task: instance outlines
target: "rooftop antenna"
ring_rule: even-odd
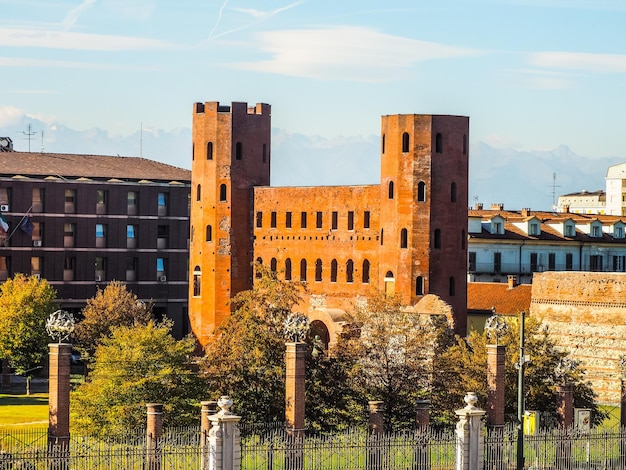
[[[556,207],[556,188],[561,186],[556,184],[556,172],[553,172],[552,194],[552,205],[553,211]]]
[[[140,157],[142,157],[142,151],[143,135],[143,131],[142,120],[140,123]]]
[[[44,132],[42,129],[41,134],[41,153],[44,153]]]
[[[22,131],[23,134],[27,136],[28,140],[28,151],[30,154],[31,150],[31,137],[35,135],[37,133],[33,131],[32,130],[32,125],[30,124],[28,124],[28,130],[26,131]]]

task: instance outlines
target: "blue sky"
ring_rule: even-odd
[[[579,154],[591,157],[626,156],[625,110],[626,106],[626,0],[223,0],[0,0],[0,129],[25,115],[81,130],[97,127],[116,135],[130,135],[142,126],[168,130],[190,126],[193,101],[230,101],[265,102],[272,104],[273,126],[292,132],[326,136],[380,134],[380,115],[402,113],[458,114],[471,116],[471,141],[518,149],[552,149],[563,143]]]

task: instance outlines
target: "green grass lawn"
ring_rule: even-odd
[[[9,428],[26,429],[47,427],[48,421],[48,393],[35,393],[30,395],[16,394],[0,394],[0,430]]]

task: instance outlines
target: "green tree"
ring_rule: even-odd
[[[56,291],[50,286],[46,280],[20,274],[16,274],[13,278],[6,281],[0,286],[0,348],[0,357],[8,359],[10,365],[16,373],[27,377],[27,393],[29,393],[29,382],[34,370],[42,365],[43,360],[47,357],[47,345],[51,340],[46,331],[46,321],[56,308]]]
[[[76,343],[76,347],[86,358],[91,358],[100,342],[109,335],[113,327],[122,326],[145,325],[152,319],[151,305],[147,305],[139,299],[132,292],[128,291],[125,285],[119,281],[112,281],[103,290],[99,289],[94,297],[88,300],[82,312],[83,319],[76,325],[74,336]]]
[[[278,278],[277,274],[265,266],[258,264],[254,267],[257,275],[252,289],[237,294],[233,300],[234,310],[224,324],[217,329],[205,348],[205,356],[201,365],[201,370],[207,379],[212,396],[216,398],[221,395],[231,395],[237,413],[241,415],[243,422],[253,423],[284,422],[285,367],[284,363],[285,341],[283,334],[283,322],[301,300],[302,285],[297,283],[284,281]]]
[[[126,432],[146,425],[146,403],[155,402],[164,404],[164,424],[169,425],[186,425],[199,419],[199,401],[203,392],[202,381],[193,369],[191,357],[195,348],[195,340],[191,337],[178,341],[170,334],[172,323],[169,319],[157,324],[151,319],[145,324],[113,327],[109,336],[104,337],[96,348],[94,361],[90,366],[91,370],[87,380],[72,393],[71,402],[72,426],[79,431],[93,435],[122,435]]]
[[[467,338],[457,337],[457,343],[437,357],[435,383],[432,400],[435,421],[450,424],[456,421],[454,410],[462,407],[465,393],[474,390],[479,398],[479,406],[485,407],[487,403],[487,338],[485,333],[472,332]],[[562,380],[557,374],[557,366],[569,356],[566,352],[557,349],[548,329],[538,318],[530,317],[525,320],[525,353],[530,359],[525,368],[526,409],[542,412],[546,416],[555,417],[556,411],[557,387]],[[507,318],[508,330],[498,339],[498,343],[505,346],[506,353],[505,374],[505,413],[510,416],[517,416],[517,390],[518,372],[516,365],[519,361],[519,318]],[[602,421],[606,414],[595,404],[595,396],[589,382],[584,381],[584,370],[574,362],[574,367],[567,373],[566,381],[574,384],[574,402],[576,407],[592,408],[595,423]]]
[[[385,424],[388,429],[397,429],[413,426],[415,417],[415,402],[429,395],[433,373],[433,359],[441,341],[446,337],[449,330],[445,317],[437,315],[424,315],[411,312],[402,306],[398,297],[380,294],[369,299],[365,305],[357,306],[351,315],[352,319],[341,338],[335,354],[343,360],[344,364],[351,364],[349,375],[354,387],[369,400],[383,400],[385,408]]]

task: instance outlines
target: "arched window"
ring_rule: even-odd
[[[270,268],[272,272],[276,272],[277,268],[277,262],[276,258],[272,258],[270,262]]]
[[[441,247],[441,233],[440,229],[436,229],[434,233],[434,246],[436,249],[440,249]]]
[[[190,241],[193,242],[194,240],[195,227],[193,226],[192,225],[191,230]]]
[[[257,211],[256,216],[256,227],[258,228],[262,228],[262,224],[263,214],[261,211]]]
[[[401,239],[400,248],[407,248],[408,246],[408,230],[405,228],[404,227],[401,231]]]
[[[382,134],[381,143],[381,153],[384,154],[385,152],[385,134]]]
[[[207,225],[206,228],[206,240],[207,242],[211,242],[212,240],[212,227],[211,225]]]
[[[450,188],[450,201],[454,203],[455,202],[457,201],[457,187],[455,182],[452,182]]]
[[[441,133],[437,133],[435,139],[435,152],[438,153],[442,153],[443,151],[443,146],[442,135]]]
[[[426,200],[426,186],[425,182],[421,181],[418,183],[417,200],[419,202],[425,202]]]
[[[192,161],[195,160],[195,144],[192,144]]]
[[[263,263],[263,261],[261,257],[257,257],[256,262],[257,265],[262,265]],[[259,269],[256,269],[256,278],[261,278],[261,273]]]
[[[213,142],[209,141],[208,143],[207,141],[206,159],[209,160],[213,160]]]
[[[201,295],[201,269],[199,266],[195,266],[193,272],[193,297],[197,297]]]
[[[267,145],[265,144],[263,144],[262,149],[262,162],[265,163],[267,162]]]
[[[410,144],[410,138],[408,133],[406,132],[405,131],[402,135],[402,152],[409,152]]]
[[[390,199],[394,199],[394,182],[392,181],[390,181],[388,187],[388,198]]]
[[[381,246],[383,245],[384,237],[384,230],[385,229],[381,228],[380,237],[380,242]]]
[[[387,271],[385,275],[385,279],[388,280],[392,280],[394,279],[394,275],[392,271]]]
[[[461,235],[461,249],[464,250],[466,249],[467,238],[465,230],[462,230]]]
[[[418,276],[416,279],[416,286],[415,291],[416,295],[423,295],[424,293],[424,283],[423,278],[422,276]]]
[[[242,144],[241,142],[237,142],[236,145],[236,160],[241,160],[242,158]]]
[[[316,261],[315,266],[315,281],[317,282],[321,282],[322,280],[322,260],[318,258]]]
[[[349,259],[346,264],[346,282],[348,283],[352,283],[353,281],[354,265],[353,260]]]
[[[369,283],[370,277],[370,263],[366,258],[363,262],[362,269],[362,283],[366,284]]]
[[[300,263],[300,281],[305,282],[307,281],[307,263],[306,259],[302,259]]]
[[[197,201],[201,201],[201,186],[202,185],[198,184],[196,190],[196,199]]]
[[[290,257],[285,260],[285,280],[290,281],[292,278],[292,265]]]
[[[467,137],[464,133],[463,137],[462,146],[462,152],[465,156],[467,153]]]
[[[454,277],[450,277],[449,280],[449,295],[451,296],[455,296],[455,279]]]
[[[221,184],[220,187],[220,201],[223,202],[227,201],[227,188],[226,184]]]
[[[330,281],[334,283],[338,282],[337,281],[337,278],[338,264],[336,259],[333,259],[331,262],[331,276]]]

